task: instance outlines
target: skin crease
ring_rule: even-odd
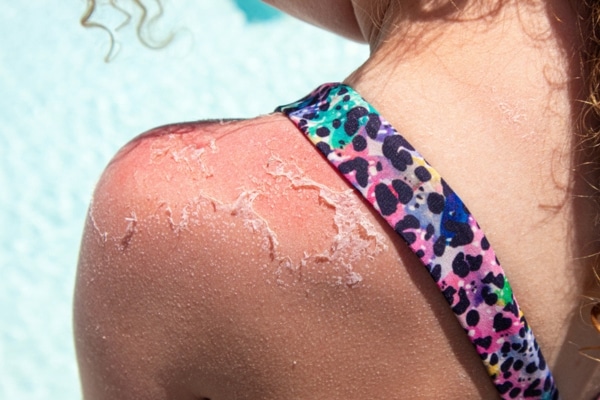
[[[285,117],[275,114],[247,121],[190,123],[159,128],[133,140],[116,155],[99,181],[90,210],[82,243],[75,297],[75,339],[85,399],[304,399],[403,398],[490,399],[498,397],[478,357],[426,271],[393,232],[355,194]],[[271,1],[273,5],[309,22],[371,45],[372,56],[346,81],[367,99],[417,148],[463,198],[492,242],[555,376],[564,399],[585,399],[600,391],[598,364],[581,356],[576,349],[597,342],[592,329],[580,318],[581,295],[591,289],[591,270],[584,257],[594,251],[593,211],[578,196],[591,193],[580,177],[582,171],[574,150],[578,59],[571,52],[578,45],[575,10],[563,1],[500,2],[487,9],[471,2],[411,2],[394,9],[385,1]],[[356,208],[350,227],[342,226]]]

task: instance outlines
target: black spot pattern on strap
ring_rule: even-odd
[[[368,183],[368,162],[361,158],[354,158],[356,159],[342,163],[339,167],[339,171],[343,174],[347,174],[353,171],[356,171],[356,179],[358,183],[361,187],[366,187]]]
[[[423,182],[428,182],[432,177],[429,171],[425,167],[421,166],[420,166],[415,169],[415,174],[418,179]]]
[[[493,284],[500,289],[503,289],[505,284],[505,280],[503,275],[499,274],[500,275],[495,276],[490,271],[482,280],[482,282],[488,284]]]
[[[446,239],[442,234],[436,241],[434,244],[433,251],[434,249],[434,254],[438,257],[442,257],[444,253],[446,248]]]
[[[355,151],[360,152],[366,149],[367,147],[367,143],[363,136],[358,136],[358,135],[353,138],[352,143]]]
[[[401,234],[404,230],[409,229],[416,229],[420,227],[420,223],[418,219],[415,217],[411,215],[406,215],[403,219],[396,224],[395,229],[396,232]]]
[[[540,379],[536,379],[535,381],[531,383],[528,388],[524,391],[523,395],[527,398],[539,398],[540,395],[541,397],[542,392],[538,387],[540,384]]]
[[[392,181],[392,186],[398,195],[398,200],[403,204],[408,204],[412,200],[414,192],[410,186],[401,180],[396,179]]]
[[[375,186],[375,196],[381,213],[385,216],[393,214],[397,209],[398,200],[396,197],[388,187],[388,186],[382,183]]]
[[[374,109],[349,87],[335,84],[327,84],[297,103],[281,108],[340,171],[366,198],[409,245],[425,266],[462,324],[485,364],[489,367],[488,371],[504,400],[529,396],[540,397],[542,390],[545,399],[558,399],[558,394],[537,343],[513,297],[505,298],[511,292],[494,252],[479,226],[462,201],[417,151],[382,118]]]
[[[457,291],[452,287],[448,287],[442,292],[448,304],[452,305],[454,301],[454,295],[455,295]]]
[[[474,342],[476,345],[485,349],[487,349],[491,346],[492,340],[490,336],[488,336],[484,338],[478,338],[474,340]]]
[[[458,292],[459,302],[452,308],[453,312],[457,315],[461,315],[466,312],[466,311],[470,305],[470,303],[465,291],[464,288],[460,288]]]
[[[457,247],[469,244],[473,241],[473,232],[470,226],[466,223],[459,222],[450,220],[445,222],[445,228],[449,231],[454,233],[454,236],[450,242],[450,246]]]
[[[427,204],[430,211],[435,214],[440,214],[443,212],[445,205],[445,200],[443,196],[437,193],[430,193],[427,198]]]
[[[441,278],[441,265],[437,264],[432,269],[430,273],[435,282],[438,282]]]
[[[332,151],[330,147],[327,143],[321,142],[316,145],[316,146],[320,152],[326,156],[328,156],[331,152]]]
[[[412,165],[413,161],[412,157],[409,152],[405,150],[406,146],[406,141],[400,136],[390,136],[385,139],[382,147],[383,155],[390,160],[391,164],[399,171],[405,171],[408,165]]]
[[[320,127],[316,132],[319,137],[326,137],[330,135],[330,132],[329,128],[325,127]]]
[[[478,322],[479,324],[480,317],[479,312],[476,310],[470,310],[467,315],[466,320],[468,325],[474,327],[472,326],[477,326]]]
[[[368,112],[367,108],[361,107],[355,107],[348,112],[346,121],[344,124],[344,129],[347,135],[354,136],[358,131],[360,126],[359,122],[359,118],[365,116]]]
[[[365,127],[366,132],[368,136],[372,138],[376,138],[378,133],[381,126],[381,119],[380,121],[379,115],[372,113],[368,115],[368,121]]]
[[[494,331],[499,332],[509,329],[512,325],[512,321],[508,318],[504,318],[503,313],[499,313],[495,315],[493,323]]]
[[[462,278],[467,277],[470,271],[468,263],[465,260],[464,253],[460,252],[455,256],[455,257],[452,263],[452,268],[454,273],[458,276]]]
[[[483,297],[486,304],[491,305],[489,306],[495,305],[498,300],[498,296],[491,290],[489,286],[484,286],[482,290],[482,297]]]

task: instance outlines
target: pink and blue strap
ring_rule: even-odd
[[[559,395],[552,376],[533,334],[515,299],[510,285],[485,235],[465,205],[436,171],[372,106],[350,87],[342,84],[325,84],[298,102],[277,108],[294,123],[404,240],[425,266],[436,283],[480,356],[502,399],[558,399]]]

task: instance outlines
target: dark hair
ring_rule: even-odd
[[[579,122],[581,139],[580,144],[580,149],[583,153],[589,167],[589,174],[586,178],[587,182],[591,185],[594,191],[593,201],[596,206],[596,225],[600,224],[600,0],[583,0],[580,13],[580,29],[582,36],[583,48],[581,52],[581,71],[585,87],[583,112]],[[600,298],[591,296],[590,313],[592,326],[600,333]],[[598,284],[600,284],[600,254],[595,254],[592,259],[592,268]],[[589,347],[581,350],[584,355],[586,351],[600,350],[600,347]]]

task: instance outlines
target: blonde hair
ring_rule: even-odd
[[[160,49],[166,47],[172,40],[175,35],[171,33],[164,39],[156,41],[148,35],[148,28],[163,16],[164,12],[163,6],[160,0],[154,0],[157,9],[155,13],[151,14],[146,4],[141,0],[128,0],[128,3],[134,7],[137,11],[137,23],[135,24],[136,34],[141,43],[145,46],[152,49]],[[110,47],[105,57],[105,61],[109,61],[113,59],[116,54],[116,43],[115,32],[125,26],[129,25],[133,17],[131,13],[117,3],[117,0],[108,0],[108,5],[125,17],[124,21],[114,29],[112,29],[101,23],[96,22],[92,19],[97,9],[98,5],[97,0],[87,0],[87,6],[85,11],[80,20],[81,25],[87,28],[96,28],[105,31],[109,37]]]

